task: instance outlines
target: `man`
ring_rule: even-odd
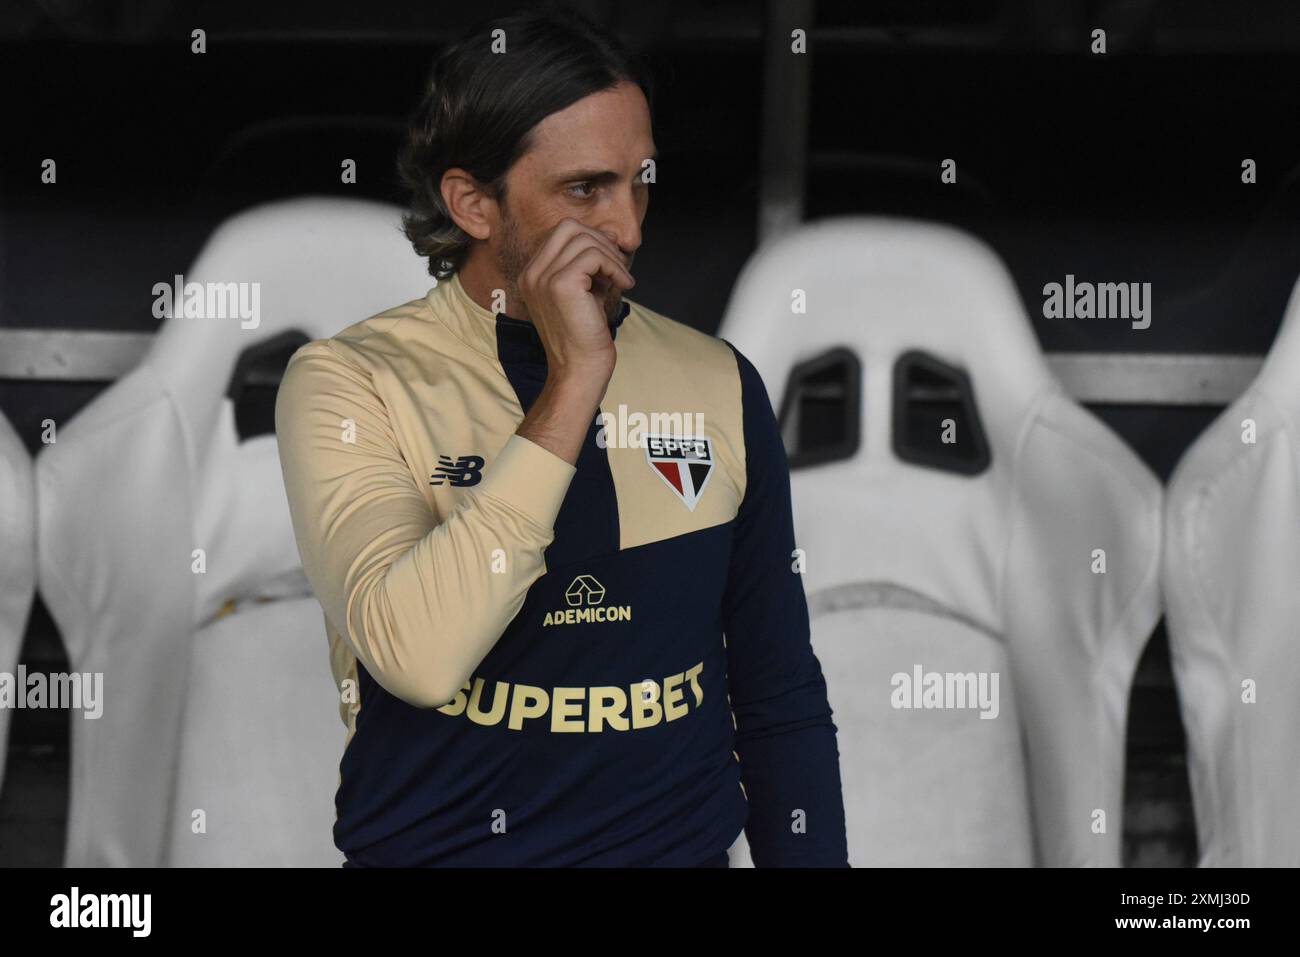
[[[280,455],[303,566],[323,609],[349,737],[342,760],[334,838],[351,865],[551,865],[722,866],[743,826],[756,866],[848,865],[836,737],[820,666],[810,647],[805,596],[795,567],[788,474],[771,406],[755,368],[729,345],[623,299],[646,210],[653,157],[648,82],[614,40],[572,15],[515,16],[478,29],[438,58],[400,164],[414,196],[405,231],[439,281],[426,295],[299,349],[286,369],[276,408]]]

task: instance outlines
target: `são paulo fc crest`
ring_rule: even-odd
[[[661,435],[643,435],[648,464],[678,496],[689,510],[693,511],[702,495],[715,467],[711,440],[703,437],[680,437]]]

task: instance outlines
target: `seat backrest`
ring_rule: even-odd
[[[35,500],[31,458],[26,448],[5,417],[0,414],[0,673],[14,676],[14,693],[23,693],[16,683],[16,671],[35,591],[36,574],[35,523]],[[12,707],[0,707],[0,793],[3,793]]]
[[[211,237],[183,280],[207,291],[240,282],[245,305],[258,304],[258,318],[196,318],[189,288],[175,302],[142,362],[79,413],[38,456],[40,584],[77,671],[104,672],[104,715],[96,721],[74,721],[67,862],[72,865],[156,865],[166,863],[330,863],[342,860],[332,849],[333,797],[345,734],[330,673],[323,616],[310,595],[293,535],[273,433],[240,437],[236,404],[248,358],[275,345],[328,337],[349,324],[424,294],[433,281],[400,232],[399,209],[363,201],[306,198],[260,206],[224,222]],[[293,762],[276,764],[275,755],[297,755]]]
[[[756,363],[781,417],[792,464],[792,493],[816,654],[823,663],[837,725],[852,864],[1119,864],[1126,715],[1132,672],[1158,616],[1161,491],[1155,476],[1101,422],[1065,395],[1045,362],[1011,278],[987,245],[949,226],[886,217],[855,217],[814,222],[761,249],[742,271],[720,332]]]
[[[1256,379],[1185,452],[1170,480],[1167,493],[1164,586],[1171,657],[1187,739],[1189,771],[1201,866],[1300,866],[1300,734],[1300,587],[1300,331],[1300,284],[1296,284],[1278,334]]]

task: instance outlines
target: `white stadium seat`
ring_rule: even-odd
[[[945,225],[882,217],[856,217],[813,222],[761,248],[747,265],[732,295],[720,333],[748,355],[763,376],[791,451],[796,543],[804,553],[814,649],[825,671],[838,735],[852,865],[984,865],[1115,866],[1120,865],[1126,718],[1133,671],[1160,613],[1161,488],[1156,478],[1107,427],[1068,397],[1052,376],[1007,269],[986,244]],[[985,719],[953,697],[933,699],[949,708],[895,708],[916,671],[941,675],[998,677],[997,718]],[[842,405],[839,426],[825,418],[837,401]],[[733,864],[747,860],[742,840],[733,851]]]
[[[1292,293],[1282,326],[1255,380],[1185,452],[1171,478],[1167,492],[1164,585],[1171,658],[1187,740],[1188,763],[1201,866],[1300,866],[1300,630],[1300,382],[1300,283]]]
[[[260,282],[260,322],[174,316],[170,310],[143,361],[81,411],[37,457],[40,586],[77,672],[104,672],[104,714],[99,720],[73,720],[71,789],[66,862],[82,866],[197,865],[338,865],[343,857],[333,846],[334,796],[345,733],[330,669],[323,617],[303,574],[287,507],[274,434],[240,437],[228,387],[241,356],[296,329],[313,340],[424,293],[434,282],[401,233],[398,208],[361,201],[307,198],[256,207],[221,224],[184,277],[186,283]]]
[[[36,586],[35,503],[31,458],[25,446],[4,417],[0,414],[0,672],[15,676]],[[3,793],[11,709],[0,706],[0,793]]]

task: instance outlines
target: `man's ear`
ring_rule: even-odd
[[[440,184],[441,195],[452,219],[466,234],[475,239],[482,240],[488,239],[498,219],[497,203],[470,173],[459,167],[452,167],[443,174]]]

